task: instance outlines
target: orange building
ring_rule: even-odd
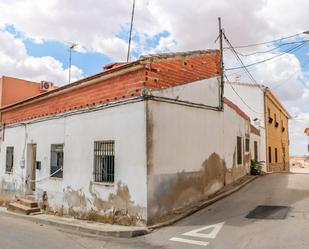
[[[2,107],[16,103],[29,98],[40,94],[45,92],[41,90],[41,83],[33,82],[22,79],[15,78],[6,76],[2,76],[0,79],[0,107]]]
[[[266,88],[264,93],[265,103],[266,137],[266,164],[268,172],[289,172],[289,142],[288,121],[291,117],[288,112],[281,103],[270,90],[269,88]]]

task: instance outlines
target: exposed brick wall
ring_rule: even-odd
[[[219,52],[208,52],[206,53],[196,53],[163,57],[157,56],[144,58],[140,60],[140,64],[145,64],[145,68],[140,69],[137,71],[131,72],[80,88],[73,87],[67,92],[62,93],[60,88],[57,96],[53,96],[9,110],[3,110],[1,113],[1,119],[2,123],[8,124],[69,111],[95,105],[141,95],[141,90],[145,87],[153,89],[173,86],[216,76],[219,74]]]
[[[72,110],[79,109],[99,104],[140,95],[140,92],[143,87],[144,70],[140,70],[135,72],[131,72],[124,75],[100,82],[74,90],[74,89],[63,94],[45,99],[8,111],[2,113],[2,122],[7,124],[40,117],[47,116]]]
[[[219,52],[216,53],[212,52],[213,53],[199,54],[194,54],[190,56],[177,56],[174,58],[160,59],[162,58],[154,58],[150,64],[152,70],[148,70],[146,80],[146,84],[148,88],[160,88],[169,87],[186,83],[201,79],[213,77],[218,75],[220,70],[219,65]]]

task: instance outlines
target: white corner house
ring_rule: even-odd
[[[98,74],[11,105],[1,108],[0,183],[1,198],[6,195],[11,197],[32,194],[47,212],[68,214],[78,218],[85,218],[94,213],[103,221],[124,224],[155,224],[162,216],[211,195],[226,185],[249,173],[250,162],[254,148],[250,119],[236,104],[229,100],[220,98],[221,84],[219,74],[219,54],[217,50],[207,50],[146,56],[128,64],[118,64]],[[254,140],[260,140],[256,131]]]

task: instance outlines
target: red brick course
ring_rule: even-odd
[[[66,86],[51,92],[50,95],[43,94],[39,97],[35,99],[31,99],[12,106],[5,107],[1,109],[1,124],[10,124],[22,121],[56,114],[118,100],[125,99],[136,96],[140,96],[143,88],[153,89],[170,87],[202,79],[213,77],[219,75],[220,68],[219,63],[219,52],[215,50],[212,51],[202,51],[143,57],[136,62],[132,63],[132,67],[138,64],[145,66],[135,71],[129,72],[82,87],[77,87],[82,83],[88,82],[91,78],[82,80],[71,85],[73,86]],[[128,63],[122,66],[118,66],[115,70],[111,69],[99,74],[101,75],[112,74],[131,67]],[[53,96],[54,92],[58,94]]]

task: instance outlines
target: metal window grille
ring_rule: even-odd
[[[51,146],[51,175],[54,177],[63,178],[63,155],[64,157],[63,148],[63,144],[54,144],[52,145]],[[56,172],[58,173],[55,173]]]
[[[245,140],[245,151],[248,152],[250,151],[250,140],[251,139],[247,138]]]
[[[278,152],[276,147],[275,149],[275,161],[277,164],[278,160]]]
[[[6,171],[7,173],[11,173],[13,169],[14,155],[14,147],[7,147],[6,154]]]
[[[237,164],[242,164],[242,139],[241,137],[237,137]]]
[[[95,142],[94,147],[94,181],[97,182],[103,182],[112,183],[114,182],[115,158],[115,154],[114,149],[115,145],[114,141],[98,141],[100,142]]]
[[[258,160],[258,145],[257,141],[254,141],[254,158],[257,162]]]
[[[269,158],[269,163],[272,163],[272,158],[271,147],[268,148]]]

